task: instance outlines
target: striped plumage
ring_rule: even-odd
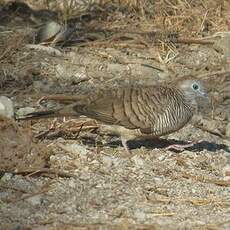
[[[76,102],[61,109],[29,113],[26,118],[41,117],[49,117],[70,115],[75,116],[83,115],[97,120],[112,127],[108,128],[121,136],[123,144],[126,148],[126,141],[135,138],[149,136],[160,136],[171,133],[178,130],[188,123],[195,111],[197,106],[197,97],[207,97],[203,88],[202,83],[198,80],[190,78],[186,78],[171,84],[160,84],[152,86],[136,86],[122,87],[115,89],[109,89],[100,91],[100,93],[93,93],[90,95],[84,95],[74,96],[73,99]]]
[[[120,88],[116,91],[110,92],[112,91],[107,92],[105,97],[91,101],[89,105],[74,105],[72,109],[78,113],[97,120],[107,124],[123,126],[128,129],[138,129],[145,134],[152,134],[157,136],[166,134],[177,130],[186,124],[192,115],[192,108],[185,100],[183,94],[173,88],[156,86],[153,91],[152,87],[139,88],[141,87]]]

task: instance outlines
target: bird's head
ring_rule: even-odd
[[[205,101],[209,102],[209,99],[207,93],[205,89],[202,81],[191,77],[187,77],[177,81],[177,85],[181,91],[182,91],[186,98],[188,100],[193,104],[197,104],[200,98],[205,99]]]

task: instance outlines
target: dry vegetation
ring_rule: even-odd
[[[83,118],[79,120],[67,118],[63,119],[19,122],[0,118],[0,167],[1,171],[0,188],[0,229],[230,229],[229,209],[230,205],[230,149],[230,70],[229,66],[230,58],[229,38],[230,24],[230,0],[165,0],[83,1],[71,0],[65,1],[49,0],[35,1],[31,0],[19,1],[0,0],[0,95],[6,95],[14,101],[16,109],[30,107],[51,107],[59,103],[38,101],[44,95],[51,100],[53,94],[62,93],[70,95],[112,85],[116,86],[125,82],[134,81],[138,84],[150,84],[154,81],[163,81],[189,74],[197,76],[205,81],[212,103],[210,108],[205,108],[187,128],[166,137],[173,143],[190,140],[198,142],[194,147],[180,152],[166,151],[163,147],[169,143],[133,143],[133,155],[129,158],[125,156],[117,138],[100,135],[97,129],[99,125],[94,121]],[[35,32],[46,23],[52,20],[64,26],[77,26],[67,41],[58,41],[57,37],[47,39],[39,44],[33,44]],[[70,103],[62,100],[61,103]]]

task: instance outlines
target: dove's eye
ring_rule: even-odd
[[[192,87],[194,90],[198,90],[199,89],[199,85],[195,83],[192,85]]]

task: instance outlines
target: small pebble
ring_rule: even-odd
[[[1,178],[2,183],[4,181],[5,182],[11,180],[11,179],[13,176],[13,174],[11,173],[5,173]]]
[[[41,195],[35,195],[37,196],[33,196],[29,198],[27,198],[27,200],[28,202],[33,205],[41,205],[42,201],[42,199]]]
[[[143,168],[141,167],[143,167],[145,162],[144,161],[140,156],[136,155],[132,157],[132,159],[137,167]]]
[[[103,165],[108,168],[109,168],[113,165],[113,161],[112,157],[108,156],[103,156],[102,159]]]

